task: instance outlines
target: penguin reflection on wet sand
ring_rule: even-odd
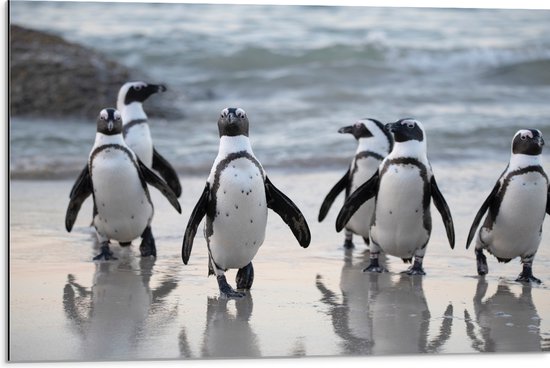
[[[170,187],[177,197],[180,197],[182,189],[177,173],[169,162],[162,156],[158,152],[154,147],[148,122],[148,118],[142,106],[144,101],[154,94],[164,92],[168,89],[163,85],[151,84],[139,81],[125,83],[119,90],[117,101],[117,108],[121,114],[123,125],[123,135],[126,143],[136,154],[145,165],[150,169],[157,171]]]
[[[421,123],[413,119],[407,118],[385,126],[394,135],[394,146],[389,155],[383,160],[375,174],[346,199],[336,221],[336,230],[340,232],[358,209],[371,198],[375,197],[375,209],[370,228],[370,265],[363,271],[374,272],[386,272],[385,268],[379,265],[378,258],[381,251],[400,258],[406,263],[414,262],[412,266],[405,272],[410,275],[425,275],[422,265],[432,228],[430,205],[432,199],[442,217],[451,248],[454,248],[455,232],[451,214],[446,202],[438,187],[427,156],[426,136]]]
[[[526,129],[517,131],[512,141],[511,157],[507,167],[482,205],[475,217],[468,236],[466,247],[468,249],[483,216],[488,212],[476,238],[476,244],[475,249],[478,275],[484,275],[488,273],[488,267],[486,257],[483,253],[484,248],[500,262],[506,263],[517,257],[521,257],[523,268],[516,281],[542,283],[539,279],[533,276],[532,264],[542,238],[542,226],[546,213],[550,214],[550,195],[548,178],[542,166],[541,155],[544,143],[542,133],[535,129]]]
[[[144,165],[136,155],[126,144],[122,135],[122,121],[120,113],[116,109],[108,108],[101,111],[97,120],[97,131],[94,145],[90,153],[87,164],[78,177],[70,194],[70,200],[66,214],[65,223],[67,231],[71,231],[83,202],[92,194],[93,200],[93,225],[96,230],[97,237],[101,245],[101,253],[93,259],[115,259],[109,245],[111,240],[116,240],[123,246],[129,246],[133,240],[141,236],[142,240],[140,250],[142,256],[156,256],[156,247],[151,228],[151,223],[154,210],[147,184],[154,186],[165,196],[176,210],[181,214],[181,209],[175,195],[162,179]]]
[[[80,284],[74,275],[69,274],[63,290],[63,309],[70,326],[77,332],[82,344],[83,359],[122,359],[121,354],[127,354],[125,359],[134,358],[140,350],[139,345],[146,331],[151,328],[157,331],[169,327],[177,313],[177,306],[168,305],[167,298],[177,287],[177,280],[170,275],[177,275],[177,272],[167,272],[151,287],[151,276],[155,263],[155,258],[136,258],[126,251],[119,262],[95,262],[95,270],[90,287]]]
[[[473,349],[480,352],[523,352],[550,351],[550,339],[542,339],[540,332],[541,321],[532,298],[532,289],[530,285],[526,284],[521,285],[521,294],[517,297],[506,283],[499,283],[496,292],[484,301],[487,292],[488,284],[484,278],[479,278],[473,300],[475,316],[471,316],[466,308],[464,312],[464,318],[466,325],[466,333],[470,340]]]
[[[451,336],[453,321],[453,308],[451,303],[447,306],[437,335],[430,339],[429,333],[432,317],[424,294],[421,277],[399,275],[397,282],[391,274],[364,273],[356,272],[366,265],[363,261],[354,265],[350,259],[343,267],[340,280],[341,298],[337,294],[326,287],[321,276],[317,274],[316,285],[324,297],[320,300],[329,307],[328,313],[332,318],[335,333],[342,339],[342,354],[355,355],[374,355],[428,353],[438,353]]]
[[[290,228],[301,246],[305,248],[309,246],[311,236],[306,220],[295,204],[272,184],[261,165],[253,153],[248,136],[249,130],[249,122],[245,111],[240,108],[227,108],[222,111],[218,121],[220,140],[219,150],[202,194],[195,207],[188,222],[182,245],[182,259],[184,264],[188,263],[197,229],[203,217],[206,216],[205,233],[209,257],[209,275],[215,274],[221,294],[230,297],[243,297],[243,293],[234,290],[226,281],[225,272],[229,269],[238,269],[236,280],[238,289],[251,289],[254,277],[253,267],[251,262],[264,240],[267,221],[267,208],[274,210]]]
[[[329,192],[323,202],[318,217],[319,222],[323,221],[336,197],[344,190],[346,198],[361,185],[371,178],[378,168],[381,162],[391,150],[393,145],[393,139],[391,135],[384,127],[382,123],[374,119],[363,119],[358,121],[353,125],[344,127],[338,130],[339,133],[348,133],[353,135],[358,142],[357,150],[348,170]],[[344,249],[355,248],[352,239],[354,233],[362,236],[366,246],[370,243],[369,236],[370,224],[374,209],[374,198],[365,202],[350,219],[346,225]]]

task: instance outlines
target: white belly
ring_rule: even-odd
[[[424,227],[422,202],[424,193],[424,182],[416,165],[392,165],[381,177],[375,212],[375,222],[371,228],[371,238],[387,253],[402,258],[411,258],[416,250],[422,247],[428,241],[430,234]]]
[[[374,197],[363,204],[350,219],[347,224],[346,228],[361,236],[368,238],[372,217],[374,210]],[[350,194],[354,192],[359,187],[371,178],[378,168],[380,161],[372,157],[366,157],[356,161],[357,169],[353,175]]]
[[[122,242],[128,242],[140,236],[150,222],[153,215],[153,208],[141,184],[136,167],[126,153],[118,149],[110,148],[101,152],[94,158],[91,169],[95,201],[98,213],[94,219],[94,224],[98,232],[105,237]]]
[[[124,138],[126,143],[136,154],[140,159],[148,168],[152,168],[153,145],[148,124],[146,123],[141,123],[131,127],[126,134]]]
[[[216,212],[212,227],[213,232],[208,240],[212,256],[217,265],[223,269],[241,268],[247,265],[253,258],[264,240],[267,220],[267,204],[262,173],[256,165],[246,158],[240,158],[230,162],[222,172],[219,179],[219,186],[216,192]]]
[[[547,181],[540,173],[533,172],[523,175],[514,176],[510,181],[502,202],[495,222],[492,231],[481,228],[482,240],[487,245],[490,252],[500,258],[511,259],[520,256],[526,256],[534,254],[537,250],[541,240],[542,224],[545,216],[547,195]]]

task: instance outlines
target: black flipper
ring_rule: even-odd
[[[266,175],[265,182],[265,188],[267,204],[267,207],[271,209],[279,215],[290,228],[301,247],[306,248],[309,246],[311,239],[311,234],[307,223],[303,215],[294,203],[271,183],[268,177]]]
[[[93,193],[93,186],[90,174],[89,173],[88,164],[85,168],[81,173],[78,178],[71,191],[70,199],[68,207],[66,212],[65,223],[66,228],[69,233],[71,231],[78,214],[83,202]]]
[[[500,188],[500,179],[496,184],[492,191],[483,203],[481,207],[475,217],[470,229],[468,236],[466,245],[466,249],[468,249],[477,229],[481,220],[485,213],[490,207],[495,199],[498,192]]]
[[[446,229],[446,233],[448,238],[451,249],[454,249],[455,241],[455,235],[454,226],[450,210],[445,200],[438,187],[434,176],[433,175],[430,182],[431,188],[431,195],[433,199],[435,205],[437,209],[440,213]]]
[[[181,196],[182,188],[177,174],[175,170],[169,162],[157,152],[155,148],[153,148],[152,168],[157,171],[160,175],[166,182],[171,189],[178,198]]]
[[[366,182],[356,189],[345,201],[342,208],[339,213],[336,222],[336,227],[337,233],[341,231],[356,211],[367,201],[375,196],[377,192],[379,183],[379,171],[377,170],[373,176]]]
[[[549,188],[547,196],[546,211],[546,213],[550,215],[550,185]]]
[[[183,241],[181,254],[182,258],[184,264],[187,264],[190,256],[193,244],[194,239],[199,225],[204,216],[206,215],[208,206],[210,201],[210,186],[207,182],[202,194],[194,208],[191,215],[186,228]]]
[[[326,196],[321,206],[318,217],[318,221],[322,222],[326,216],[332,204],[338,195],[344,190],[349,187],[350,183],[350,169],[345,173],[345,174],[334,186]]]
[[[140,171],[140,175],[145,182],[151,185],[159,190],[168,200],[173,207],[181,214],[181,208],[176,196],[170,187],[159,177],[152,171],[138,158],[138,163]]]

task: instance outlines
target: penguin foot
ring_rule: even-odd
[[[368,267],[364,269],[363,268],[363,272],[370,272],[375,273],[373,272],[379,273],[388,272],[388,270],[382,266],[380,266],[377,258],[375,259],[371,259],[371,261]]]
[[[142,257],[145,257],[152,256],[156,257],[156,247],[154,238],[152,234],[151,228],[149,225],[145,230],[142,235],[142,241],[140,245],[140,253]]]
[[[541,280],[533,276],[532,269],[531,267],[526,267],[524,266],[523,270],[515,281],[519,282],[528,283],[532,282],[537,284],[541,284],[542,282]]]
[[[351,249],[355,248],[355,246],[352,240],[350,239],[346,239],[343,245],[344,249]]]
[[[251,289],[253,283],[254,277],[254,271],[251,261],[248,265],[238,270],[236,277],[236,282],[237,288],[238,290],[245,289],[247,290]]]
[[[228,298],[241,298],[245,296],[245,293],[239,292],[233,289],[227,282],[226,277],[222,275],[223,276],[217,276],[217,279],[219,287],[220,293],[224,296]]]
[[[106,261],[111,260],[116,260],[119,258],[114,257],[114,253],[110,250],[108,241],[106,242],[100,247],[101,253],[94,257],[93,258],[94,262],[96,260],[101,260],[103,257]]]
[[[477,271],[480,276],[486,275],[488,272],[488,268],[487,259],[485,255],[484,254],[482,249],[476,249],[475,251],[476,255]]]
[[[426,275],[426,274],[421,265],[413,264],[415,265],[411,266],[408,270],[401,272],[408,275]]]

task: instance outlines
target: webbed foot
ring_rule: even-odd
[[[413,264],[415,265],[411,266],[408,270],[401,272],[408,275],[426,275],[426,274],[421,265]]]
[[[237,289],[244,289],[248,290],[251,289],[253,283],[254,277],[254,271],[251,261],[248,265],[238,270],[236,277],[236,281]]]
[[[103,257],[106,261],[111,260],[116,260],[119,258],[114,257],[114,253],[110,250],[109,243],[110,242],[104,242],[100,248],[101,252],[101,253],[94,257],[93,256],[93,260],[101,260]]]
[[[346,239],[343,245],[344,249],[351,249],[355,248],[355,246],[352,240],[350,239]]]
[[[515,281],[519,282],[528,283],[532,282],[537,284],[541,284],[542,282],[541,280],[533,276],[532,269],[531,267],[528,267],[524,265],[523,270]]]
[[[476,249],[475,251],[476,257],[477,269],[478,275],[482,276],[487,274],[488,272],[487,258],[484,254],[482,249]]]
[[[147,226],[142,235],[142,241],[140,245],[140,253],[142,257],[145,257],[152,256],[156,257],[156,247],[154,238],[150,226]]]
[[[245,296],[245,293],[239,292],[233,289],[227,282],[226,277],[222,275],[223,276],[217,276],[217,279],[219,287],[220,293],[224,296],[228,298],[241,298]]]
[[[380,266],[377,258],[375,259],[371,259],[369,266],[367,268],[363,269],[363,272],[373,272],[379,273],[388,272],[388,270],[382,266]]]

